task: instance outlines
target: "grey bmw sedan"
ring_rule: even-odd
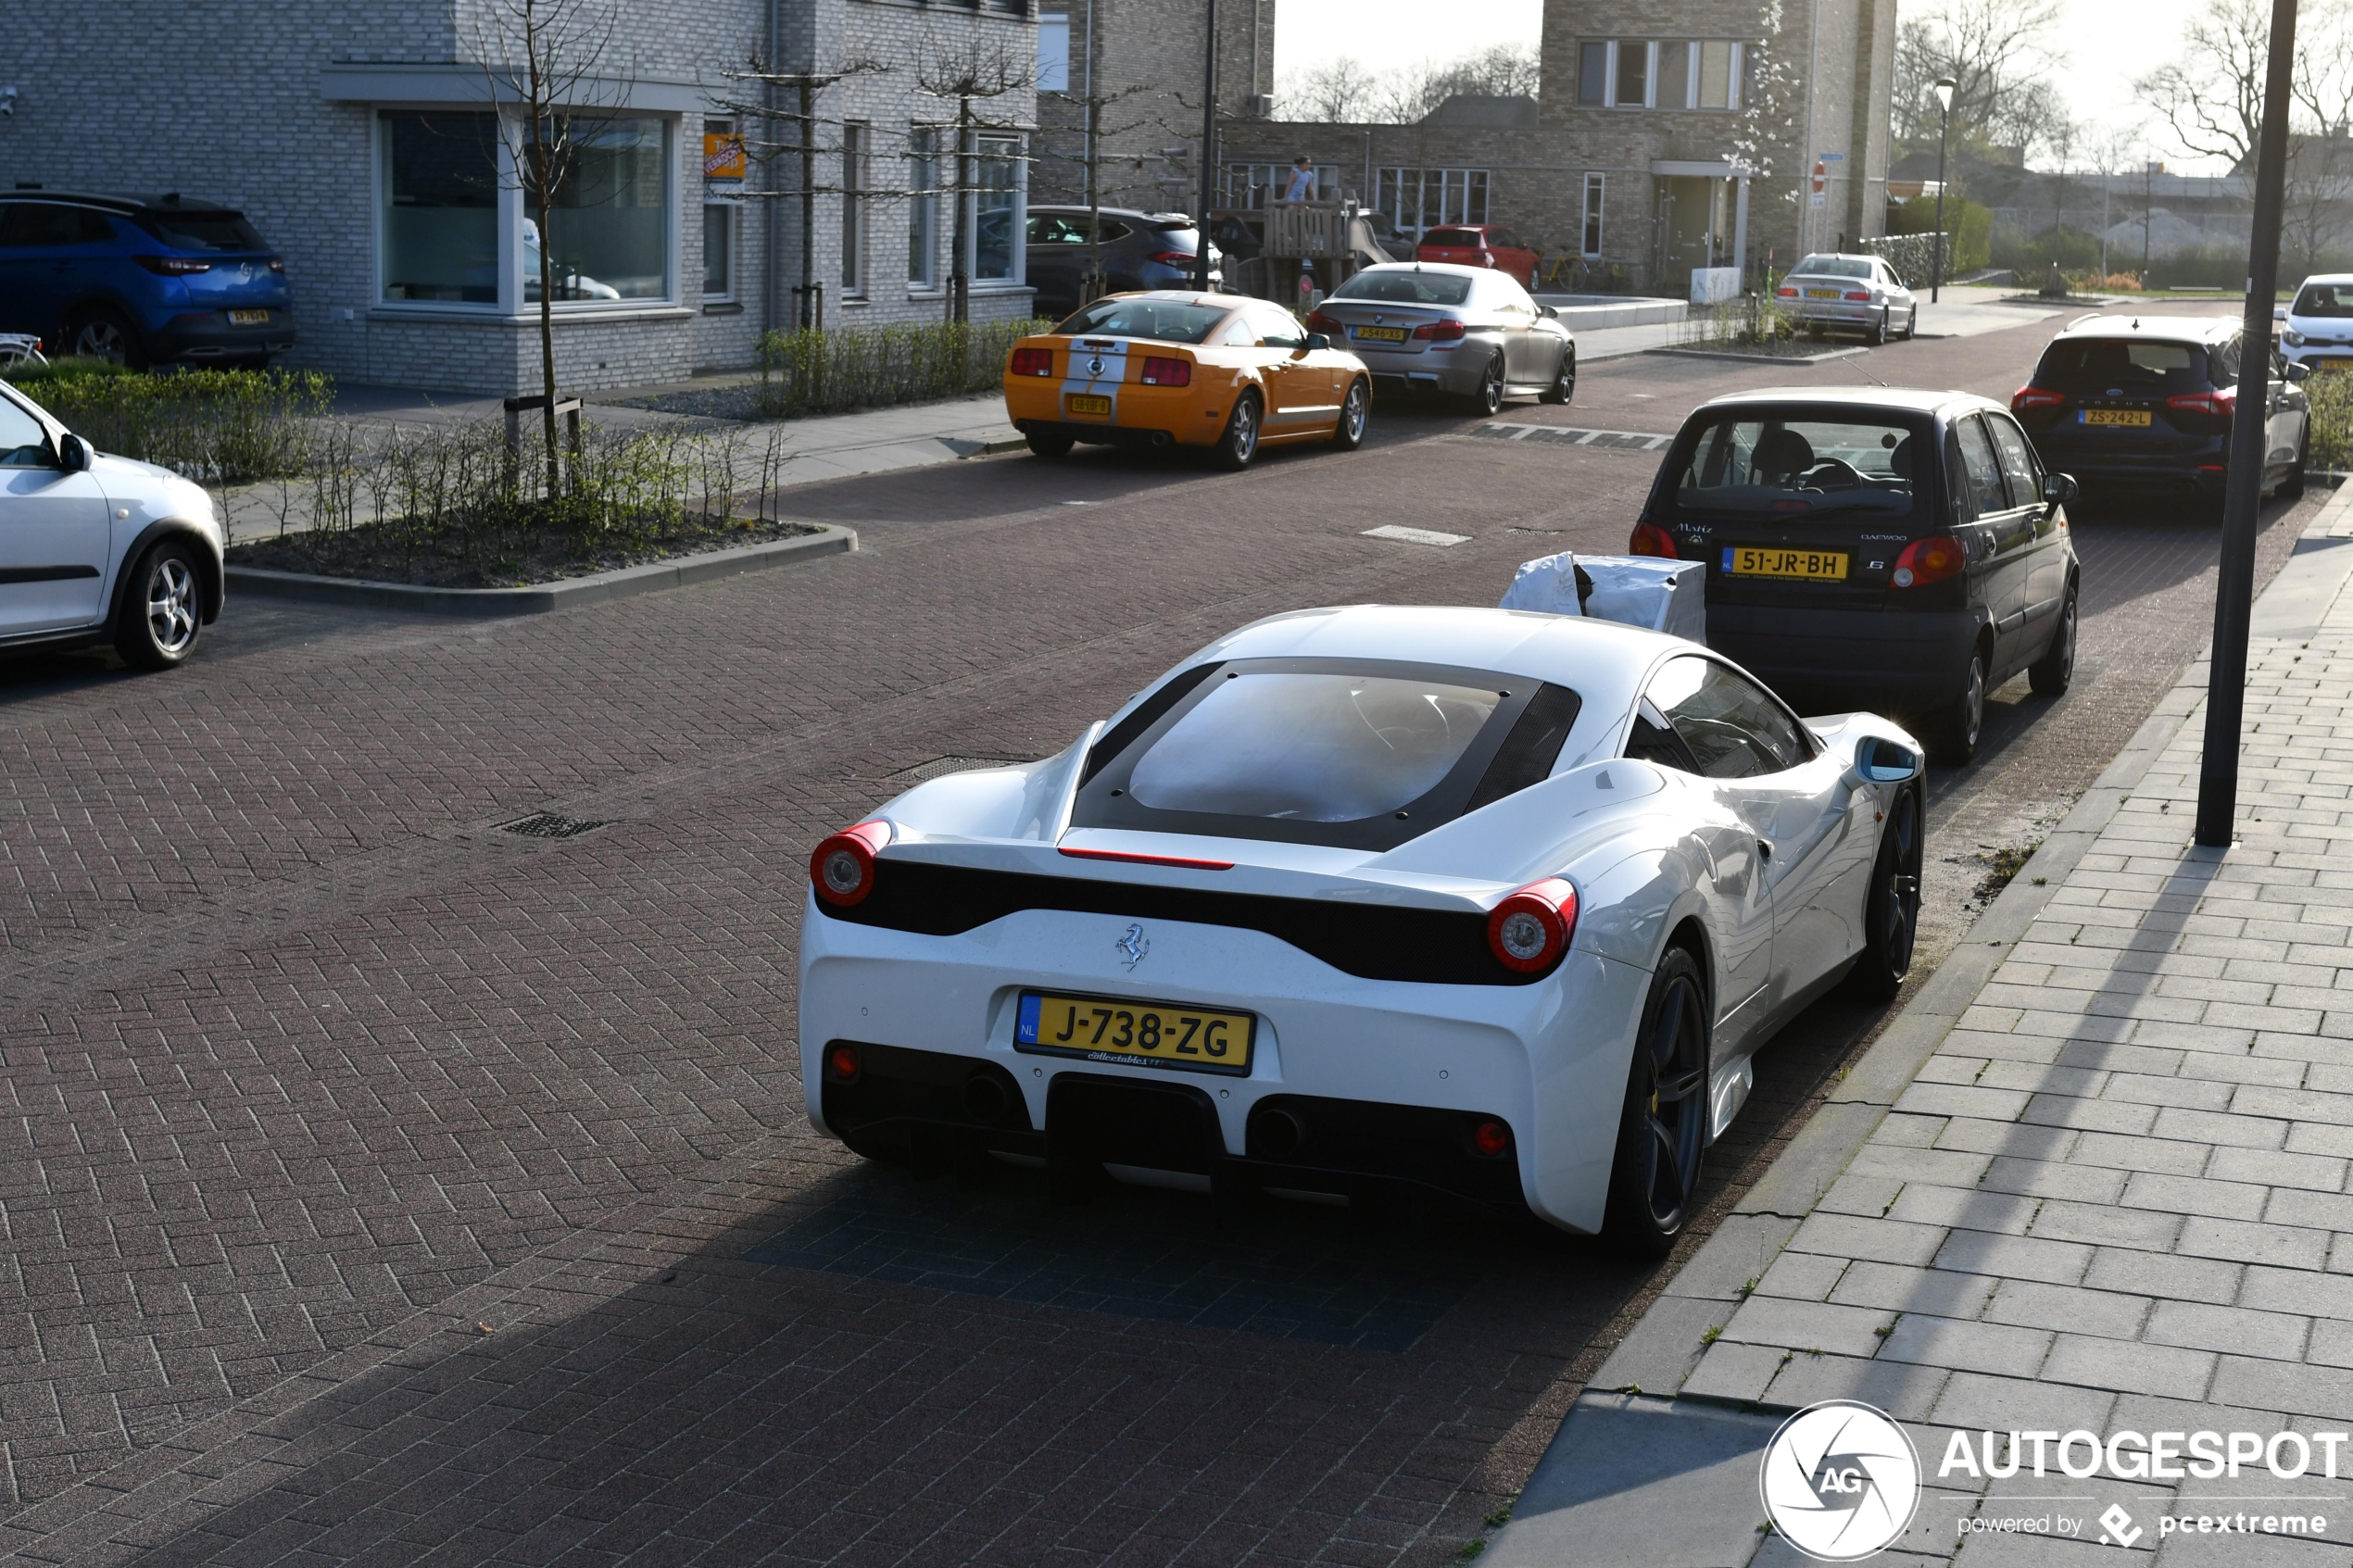
[[[1310,331],[1323,333],[1361,358],[1379,385],[1392,391],[1431,391],[1466,400],[1478,413],[1493,414],[1510,395],[1533,395],[1550,403],[1569,403],[1576,380],[1576,342],[1550,307],[1540,305],[1513,279],[1497,271],[1452,264],[1407,262],[1370,266],[1344,282],[1306,321]]]

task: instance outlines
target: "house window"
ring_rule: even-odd
[[[911,290],[928,291],[939,288],[938,268],[939,164],[940,131],[935,127],[916,126],[910,130],[908,141],[908,281]]]
[[[669,159],[665,123],[656,117],[613,117],[573,120],[565,128],[573,143],[571,158],[549,197],[547,249],[556,301],[590,304],[669,298],[668,258]],[[526,213],[523,222],[523,287],[525,303],[537,303],[540,290],[540,238],[535,221]]]
[[[1227,207],[1255,210],[1281,198],[1295,169],[1290,163],[1235,163],[1225,164],[1219,197]],[[1318,164],[1314,166],[1319,199],[1332,200],[1342,188],[1337,165]]]
[[[1584,106],[1602,107],[1607,103],[1608,63],[1609,44],[1602,42],[1587,42],[1580,44],[1579,56],[1578,103]]]
[[[1588,257],[1600,257],[1603,253],[1604,175],[1599,172],[1590,172],[1585,175],[1581,236],[1581,253]]]
[[[382,190],[381,298],[387,302],[425,302],[495,307],[498,302],[498,127],[492,114],[380,111],[378,118]]]
[[[1638,107],[1646,106],[1648,98],[1650,44],[1638,41],[1619,41],[1616,46],[1617,67],[1614,103],[1620,107]]]
[[[867,166],[872,135],[869,125],[859,122],[848,122],[843,125],[841,149],[841,286],[844,297],[862,297],[865,293],[867,220],[868,217]]]
[[[721,198],[720,191],[733,187],[711,184],[707,174],[703,212],[703,271],[702,298],[706,304],[731,302],[736,296],[736,202]],[[732,120],[708,118],[702,124],[706,137],[732,135],[734,129]]]
[[[1381,169],[1377,209],[1389,215],[1397,230],[1417,235],[1432,226],[1459,223],[1480,224],[1489,221],[1489,172],[1482,169],[1423,169],[1390,168]]]
[[[975,139],[975,158],[973,276],[976,282],[1019,282],[1022,252],[1021,144],[1018,137],[983,135]]]
[[[1066,14],[1047,13],[1038,17],[1038,66],[1035,86],[1038,92],[1066,92],[1069,85],[1070,17]]]
[[[1705,41],[1697,45],[1697,107],[1707,109],[1731,109],[1739,107],[1737,54],[1740,46],[1730,41]]]
[[[1689,107],[1691,85],[1690,78],[1692,51],[1690,42],[1680,41],[1662,41],[1656,45],[1658,65],[1655,96],[1655,107],[1662,109],[1681,109]]]

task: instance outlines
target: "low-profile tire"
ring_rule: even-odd
[[[1567,405],[1572,401],[1576,385],[1577,372],[1574,345],[1565,347],[1556,375],[1553,382],[1540,396],[1543,403],[1558,406]]]
[[[1851,985],[1864,997],[1880,1002],[1894,998],[1909,972],[1918,928],[1925,829],[1924,811],[1917,786],[1906,786],[1897,794],[1888,812],[1866,898],[1864,916],[1866,944],[1850,974]]]
[[[1982,646],[1973,650],[1962,681],[1960,696],[1933,716],[1927,736],[1929,752],[1938,762],[1949,766],[1963,766],[1973,759],[1981,743],[1989,676],[1987,650]]]
[[[132,667],[152,671],[176,667],[191,656],[200,637],[202,623],[202,581],[193,548],[183,541],[167,538],[146,550],[124,583],[115,641],[120,655]]]
[[[1256,391],[1245,391],[1237,399],[1225,428],[1210,452],[1210,459],[1215,467],[1227,471],[1239,471],[1247,468],[1257,454],[1262,419],[1262,403]]]
[[[1916,338],[1918,322],[1918,309],[1917,303],[1910,308],[1903,336],[1904,341],[1910,342]]]
[[[1073,449],[1076,444],[1074,438],[1061,433],[1030,431],[1024,433],[1027,446],[1033,456],[1047,459],[1057,459],[1066,457]]]
[[[1369,383],[1365,378],[1359,377],[1352,382],[1345,395],[1331,440],[1331,445],[1343,451],[1353,451],[1362,445],[1368,427],[1371,395]]]
[[[113,307],[96,306],[80,313],[69,323],[66,339],[67,353],[72,357],[97,358],[140,370],[148,368],[149,357],[145,339],[135,322]]]
[[[1877,322],[1867,328],[1864,334],[1865,342],[1871,346],[1884,345],[1889,340],[1891,309],[1883,306],[1881,316]]]
[[[1637,1033],[1622,1109],[1604,1219],[1604,1236],[1625,1251],[1645,1257],[1660,1257],[1670,1249],[1693,1213],[1707,1134],[1710,1032],[1705,986],[1698,964],[1685,948],[1668,947],[1654,977]]]
[[[2038,695],[2055,697],[2065,695],[2070,686],[2075,665],[2080,622],[2077,589],[2071,583],[2063,602],[2051,640],[2043,657],[2028,668],[2031,688]]]
[[[1500,411],[1504,402],[1506,381],[1506,368],[1504,355],[1499,349],[1491,356],[1483,370],[1478,387],[1467,396],[1466,405],[1470,412],[1480,418],[1491,417]]]
[[[2298,499],[2306,493],[2306,469],[2309,459],[2309,440],[2308,413],[2306,430],[2300,441],[2294,469],[2282,482],[2276,493],[2281,498]]]

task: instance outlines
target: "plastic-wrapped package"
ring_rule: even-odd
[[[1502,608],[1609,620],[1705,643],[1704,563],[1630,556],[1580,556],[1564,552],[1521,564],[1501,603]]]

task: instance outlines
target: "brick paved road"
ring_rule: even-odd
[[[0,1547],[69,1562],[1439,1562],[1513,1489],[1652,1274],[1584,1245],[1493,1223],[1376,1236],[1327,1210],[1276,1209],[1223,1227],[1192,1200],[1126,1191],[1078,1215],[1051,1211],[1025,1179],[965,1196],[862,1166],[805,1128],[795,1077],[793,933],[806,847],[936,757],[1043,755],[1207,636],[1258,614],[1319,601],[1492,602],[1516,560],[1555,547],[1617,548],[1656,458],[1641,451],[1474,438],[1441,415],[1385,412],[1382,437],[1355,458],[1286,454],[1237,479],[1101,453],[1053,467],[1008,458],[796,492],[799,509],[860,524],[862,554],[682,594],[479,627],[238,604],[196,664],[168,678],[124,678],[94,655],[17,663],[0,684]],[[2087,524],[2086,681],[2060,706],[2007,692],[1984,760],[1938,785],[1933,811],[1945,852],[2018,841],[2089,779],[2205,637],[2211,533],[2165,521]],[[1773,372],[1648,358],[1590,370],[1573,409],[1512,408],[1510,421],[1665,432],[1698,396],[1778,379],[1928,381],[2007,393],[2042,339],[2031,329]],[[1843,1002],[1821,1008],[1767,1056],[1743,1126],[1717,1160],[1719,1212],[1879,1016]],[[543,807],[610,824],[555,843],[496,831]],[[1474,534],[1449,551],[1362,538],[1383,521]],[[1977,867],[1953,863],[1932,883],[1956,940]]]

